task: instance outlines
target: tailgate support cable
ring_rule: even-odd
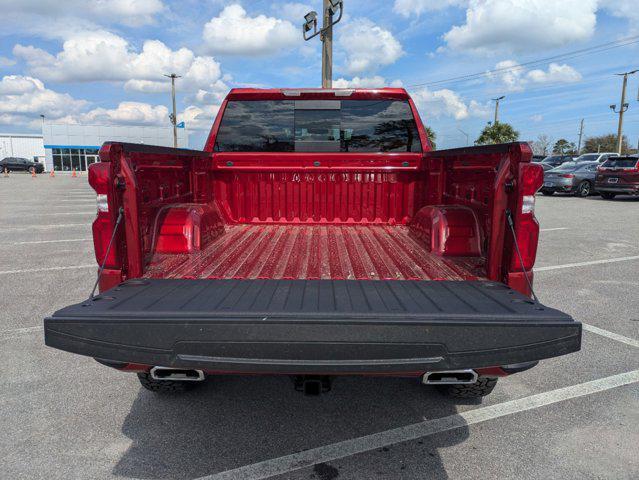
[[[514,225],[513,217],[511,212],[508,208],[505,213],[508,225],[509,225],[512,235],[516,252],[518,256],[522,272],[524,276],[531,293],[532,297],[535,302],[539,302],[538,298],[535,293],[530,279],[528,273],[524,267],[524,264],[520,249],[519,247]]]
[[[113,229],[113,232],[104,256],[104,259],[98,271],[97,277],[92,290],[90,294],[89,299],[94,298],[95,292],[104,269],[108,258],[109,253],[119,226],[123,218],[124,210],[122,207],[120,207],[117,218],[116,223]]]

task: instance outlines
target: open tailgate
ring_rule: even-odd
[[[110,361],[199,369],[221,372],[324,373],[411,373],[427,371],[509,365],[563,355],[581,349],[581,324],[562,312],[544,306],[500,283],[484,281],[445,281],[263,280],[136,279],[124,283],[92,299],[59,310],[44,321],[46,344],[55,348]]]

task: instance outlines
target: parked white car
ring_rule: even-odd
[[[602,152],[598,153],[590,153],[582,154],[573,161],[580,162],[584,162],[599,161],[597,162],[602,163],[609,158],[613,157],[617,157],[620,155],[615,152]]]

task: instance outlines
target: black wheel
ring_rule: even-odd
[[[477,398],[489,395],[495,387],[497,383],[498,378],[479,377],[476,383],[470,384],[463,384],[443,385],[437,386],[441,393],[454,398]]]
[[[180,393],[191,389],[201,382],[158,380],[153,379],[149,373],[138,373],[137,375],[141,385],[146,389],[153,392],[165,394],[168,393]]]
[[[585,197],[589,196],[592,190],[592,186],[590,182],[586,180],[583,180],[578,186],[576,190],[575,195],[581,197]]]
[[[611,192],[600,192],[601,197],[607,200],[611,200],[615,198],[616,194]]]
[[[554,193],[554,191],[552,190],[541,190],[541,193],[546,196],[552,196]]]

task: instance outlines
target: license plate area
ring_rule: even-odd
[[[616,177],[612,177],[608,178],[608,183],[618,183],[619,179]]]
[[[544,185],[544,187],[553,187],[553,183],[551,182],[545,182]]]

